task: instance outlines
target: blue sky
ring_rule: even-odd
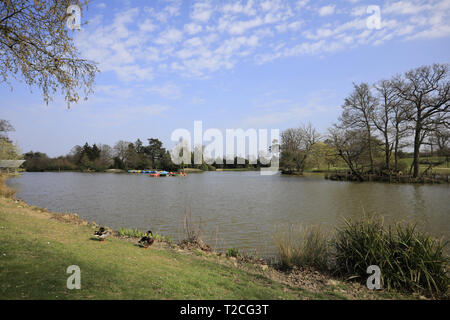
[[[105,1],[95,0],[81,19],[90,22],[74,33],[75,42],[84,57],[97,61],[102,73],[98,76],[92,97],[68,110],[62,98],[57,96],[52,104],[45,105],[38,89],[31,89],[21,82],[13,82],[13,91],[5,84],[0,84],[0,118],[9,120],[17,130],[10,137],[18,143],[22,151],[41,151],[53,156],[67,154],[73,146],[87,142],[113,144],[119,140],[133,141],[157,136],[171,148],[170,134],[177,128],[186,128],[192,132],[194,120],[202,120],[204,129],[267,128],[283,129],[311,121],[322,133],[338,118],[343,99],[352,90],[352,82],[374,82],[425,64],[450,62],[450,0],[419,1],[374,1],[354,0],[332,1],[288,1],[282,0],[260,1],[183,1],[153,0]],[[367,25],[369,5],[379,5],[381,12],[381,29],[370,29]]]

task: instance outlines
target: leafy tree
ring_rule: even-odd
[[[153,165],[157,167],[162,164],[159,162],[166,153],[166,150],[161,146],[163,145],[161,141],[157,139],[151,138],[149,139],[148,140],[148,146],[146,146],[144,150],[145,154],[149,157]]]
[[[52,95],[58,91],[63,94],[69,108],[71,103],[79,101],[79,91],[82,90],[85,98],[92,92],[92,87],[96,75],[99,71],[95,63],[82,58],[74,45],[70,30],[66,27],[67,10],[70,5],[77,4],[80,8],[87,7],[87,1],[84,6],[77,0],[5,0],[0,2],[0,82],[9,82],[10,78],[21,78],[30,86],[37,86],[42,92],[44,100],[48,103],[52,99]]]
[[[24,155],[24,159],[26,160],[24,164],[25,169],[28,171],[41,171],[48,170],[50,166],[50,159],[45,153],[35,152],[30,151]]]

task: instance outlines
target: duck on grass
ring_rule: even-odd
[[[104,227],[100,227],[99,229],[94,232],[94,237],[98,239],[98,240],[102,242],[105,241],[108,236],[110,236],[110,232],[105,229]]]
[[[139,245],[140,245],[146,249],[148,249],[154,242],[153,234],[152,231],[149,230],[147,233],[147,235],[141,238],[139,242],[138,241]]]

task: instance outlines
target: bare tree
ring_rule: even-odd
[[[378,102],[376,105],[373,115],[373,123],[383,137],[384,143],[385,163],[384,167],[389,171],[391,168],[390,164],[392,155],[394,152],[394,167],[397,172],[398,168],[398,152],[400,147],[402,147],[401,141],[405,136],[408,131],[407,121],[409,110],[403,102],[394,86],[393,81],[402,81],[401,77],[394,80],[383,80],[374,85],[375,89],[376,89]]]
[[[294,168],[299,173],[303,173],[306,164],[306,160],[314,144],[318,141],[320,136],[316,129],[309,123],[308,125],[303,125],[296,129],[288,129],[281,133],[281,166],[285,168],[289,171],[293,171]]]
[[[329,129],[329,139],[327,140],[333,148],[337,150],[338,156],[342,158],[349,168],[352,174],[357,177],[360,181],[364,180],[362,176],[362,168],[361,163],[368,151],[368,144],[367,133],[364,129],[350,130],[346,130],[336,125]]]
[[[424,66],[407,72],[404,77],[405,81],[394,82],[398,94],[411,109],[411,112],[408,117],[412,124],[414,132],[414,144],[413,177],[419,177],[419,167],[420,149],[426,136],[435,131],[436,125],[443,124],[448,126],[449,120],[450,93],[449,64],[435,64],[431,66]]]
[[[338,125],[344,129],[353,130],[366,130],[367,143],[369,154],[369,159],[371,171],[374,172],[374,167],[372,139],[373,133],[372,135],[374,112],[377,101],[375,97],[371,93],[369,85],[365,83],[359,84],[361,85],[354,84],[354,91],[346,98],[343,107],[343,113],[339,119],[341,123]]]
[[[0,81],[10,83],[7,79],[11,77],[15,78],[19,75],[30,86],[36,86],[40,88],[47,104],[52,99],[52,95],[59,91],[63,94],[68,105],[79,100],[79,89],[84,92],[85,100],[92,91],[92,86],[98,69],[96,63],[81,58],[69,34],[70,30],[66,26],[67,10],[70,5],[76,4],[83,7],[79,0],[2,0],[0,4]],[[87,0],[85,4],[87,8]]]
[[[114,145],[114,155],[120,159],[123,163],[126,160],[128,148],[131,143],[132,142],[122,141],[123,140],[119,141]]]
[[[0,139],[7,139],[7,133],[13,131],[14,131],[14,127],[8,122],[10,121],[0,119]]]
[[[100,153],[100,159],[106,166],[112,165],[113,161],[113,148],[106,144],[101,144],[99,145]]]

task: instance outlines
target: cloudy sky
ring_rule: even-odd
[[[98,62],[102,72],[97,78],[94,96],[68,110],[60,96],[46,107],[38,89],[31,90],[21,82],[13,82],[13,91],[5,84],[0,84],[0,118],[9,120],[17,130],[11,136],[25,153],[31,150],[45,152],[52,156],[68,153],[73,146],[87,142],[112,144],[119,140],[133,141],[157,136],[170,148],[170,135],[175,129],[186,128],[192,132],[194,120],[202,120],[204,128],[283,129],[311,121],[320,131],[325,131],[338,117],[343,99],[352,90],[352,82],[374,82],[425,64],[450,62],[450,0],[377,1],[353,0],[332,1],[292,0],[204,1],[153,0],[92,1],[82,18],[83,30],[74,32],[75,42],[83,56]],[[374,24],[374,5],[380,7],[381,25]]]

